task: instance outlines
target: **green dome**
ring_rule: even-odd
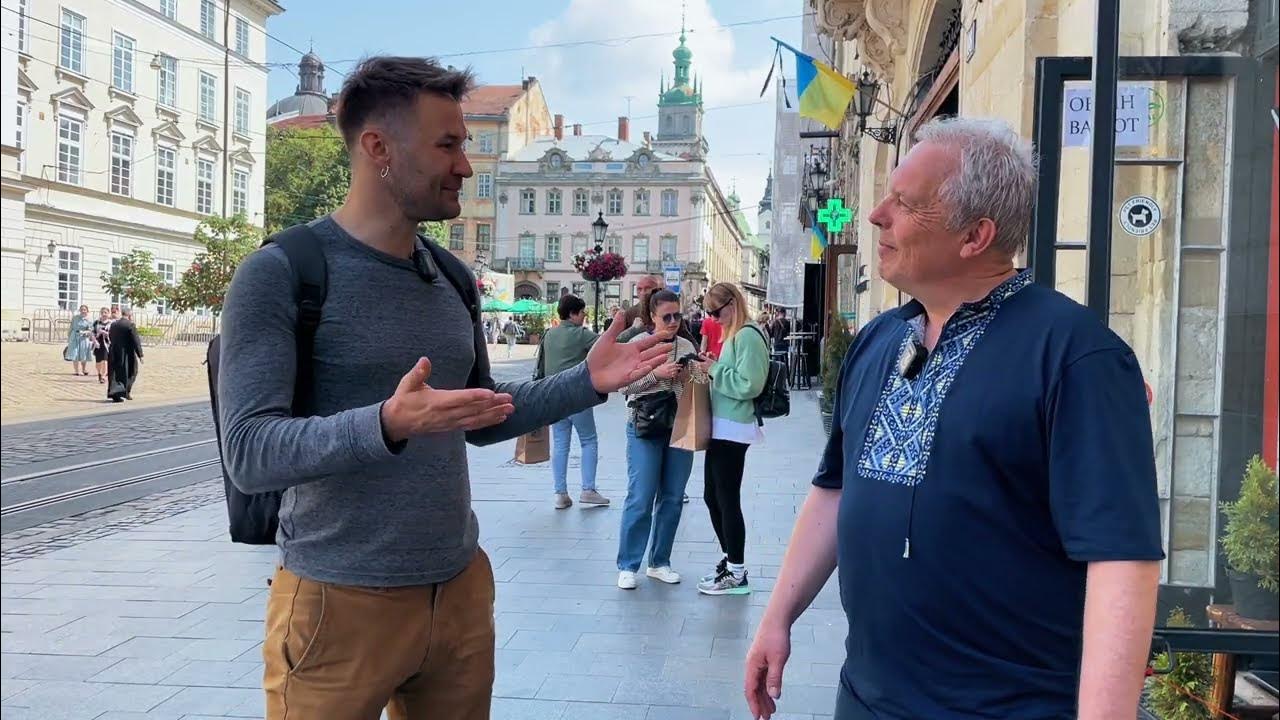
[[[678,62],[690,62],[693,54],[689,48],[685,46],[683,35],[680,44],[672,53],[674,59]]]

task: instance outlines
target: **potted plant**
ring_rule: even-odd
[[[533,345],[538,345],[542,336],[546,333],[547,325],[546,316],[539,314],[531,314],[523,317],[521,322],[525,329],[528,344]]]
[[[1277,473],[1266,465],[1257,455],[1248,464],[1238,500],[1222,503],[1221,508],[1227,520],[1221,541],[1228,565],[1227,573],[1231,588],[1235,612],[1243,617],[1260,620],[1275,620],[1280,618],[1280,603],[1278,599],[1278,566],[1280,562],[1280,509],[1277,499]]]
[[[819,404],[824,430],[829,436],[834,410],[834,398],[838,382],[840,370],[846,355],[853,342],[854,337],[838,314],[832,312],[828,325],[828,332],[824,342],[821,373],[822,393]]]
[[[1212,716],[1205,704],[1195,698],[1209,698],[1212,686],[1212,666],[1209,654],[1176,652],[1172,662],[1167,653],[1156,654],[1152,666],[1156,673],[1147,679],[1144,695],[1144,706],[1161,720],[1208,720]],[[1193,624],[1181,607],[1175,607],[1168,615],[1166,627],[1192,628]]]

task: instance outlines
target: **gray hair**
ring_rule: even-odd
[[[1037,178],[1037,158],[1031,143],[1018,135],[1008,123],[999,119],[961,118],[932,119],[918,129],[915,135],[916,142],[927,142],[955,148],[959,151],[958,169],[940,185],[939,196],[950,210],[949,229],[956,230],[986,217],[996,225],[995,247],[1011,256],[1018,254],[1027,243]]]

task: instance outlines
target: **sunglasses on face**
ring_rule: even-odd
[[[732,299],[714,310],[708,310],[708,314],[713,318],[718,320],[721,313],[728,305],[732,303]]]
[[[681,319],[681,313],[669,313],[657,317],[665,324],[677,324]]]

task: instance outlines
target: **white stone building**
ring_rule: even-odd
[[[204,215],[243,213],[254,225],[262,223],[267,88],[265,21],[284,9],[271,0],[189,0],[0,0],[3,5],[4,89],[0,143],[4,144],[2,260],[3,295],[0,311],[5,336],[18,334],[34,317],[65,314],[84,302],[94,308],[123,302],[103,291],[100,276],[116,259],[139,247],[151,251],[162,274],[175,281],[197,252],[191,234]],[[163,304],[146,310],[166,313]]]

